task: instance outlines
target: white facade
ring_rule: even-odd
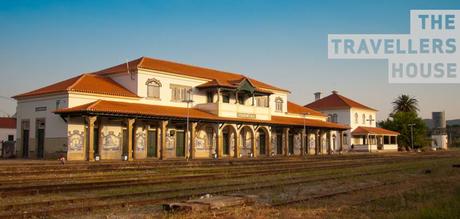
[[[442,149],[447,149],[448,147],[448,140],[447,135],[433,135],[431,136],[432,140],[432,148],[433,150]]]
[[[349,149],[352,144],[362,144],[359,139],[354,138],[350,137],[353,130],[359,126],[376,127],[376,111],[357,108],[343,108],[339,109],[324,109],[319,111],[328,116],[328,121],[347,125],[351,128],[345,132],[344,143],[345,150]],[[335,140],[337,145],[340,143],[337,137]],[[334,134],[338,137],[338,132]],[[357,116],[358,120],[355,119]]]
[[[20,139],[16,146],[19,156],[28,157],[43,153],[44,158],[53,153],[66,153],[69,159],[80,159],[87,156],[87,149],[77,150],[74,154],[70,148],[76,145],[88,145],[87,138],[88,121],[83,118],[73,118],[63,117],[53,112],[59,109],[77,107],[100,100],[141,104],[156,106],[163,106],[200,109],[223,118],[230,118],[253,119],[261,121],[270,121],[273,116],[311,119],[315,120],[326,121],[328,117],[321,115],[305,115],[288,111],[288,91],[277,89],[257,88],[257,97],[252,92],[252,96],[245,95],[242,103],[237,97],[243,97],[227,89],[221,92],[220,88],[204,89],[198,87],[211,81],[210,79],[194,77],[187,75],[142,68],[138,67],[136,71],[115,73],[103,76],[111,79],[137,96],[130,97],[109,95],[69,90],[47,94],[17,98],[17,130],[15,135]],[[94,124],[100,133],[101,138],[114,133],[118,140],[125,129],[126,121],[104,119],[100,119],[101,125]],[[155,129],[159,137],[159,129],[150,124],[139,122],[135,133],[140,139],[135,141],[136,149],[133,153],[142,156],[145,146],[145,130]],[[178,87],[182,89],[191,90],[191,103],[187,103],[173,97]],[[174,142],[173,137],[169,136],[170,131],[182,132],[185,127],[175,127],[168,125],[166,132],[167,142]],[[148,97],[148,84],[155,80],[158,97]],[[101,152],[101,156],[116,160],[121,156],[121,152],[106,154]],[[266,98],[269,104],[257,106],[256,98]],[[44,135],[45,148],[41,150],[39,140],[39,134]],[[288,135],[294,135],[294,142],[298,142],[300,137],[299,130]],[[220,129],[211,126],[215,135],[222,134]],[[254,134],[259,126],[249,127]],[[227,92],[228,102],[224,102],[224,96],[223,92]],[[28,142],[20,137],[28,133]],[[247,78],[243,78],[243,82],[251,84]],[[331,139],[336,138],[338,146],[338,138],[331,134]],[[200,134],[209,130],[199,130]],[[260,133],[256,133],[251,136],[256,137]],[[300,152],[296,144],[295,151]],[[266,140],[268,145],[273,141]],[[347,118],[340,114],[339,118]],[[139,124],[145,127],[140,129]],[[169,148],[167,143],[165,151]],[[267,133],[265,137],[271,137]],[[234,132],[229,135],[235,136]],[[264,132],[269,132],[267,128]]]
[[[13,136],[13,140],[16,140],[16,129],[2,128],[0,128],[0,142],[3,141],[7,141],[9,137],[10,136],[12,135]]]
[[[339,95],[337,91],[333,91],[331,95],[322,100],[320,97],[319,92],[315,94],[318,99],[311,103],[313,105],[317,104],[322,107],[315,108],[319,111],[328,116],[328,121],[347,125],[351,128],[345,132],[343,150],[365,151],[369,152],[378,151],[395,151],[398,149],[397,142],[395,142],[395,137],[389,137],[383,134],[357,135],[351,134],[359,127],[365,127],[376,128],[376,124],[377,120],[376,115],[377,111]],[[331,137],[338,136],[337,131]],[[336,144],[338,144],[338,139],[335,138]],[[339,106],[340,104],[334,102],[344,102]]]
[[[2,142],[5,141],[9,140],[10,136],[12,136],[14,141],[16,140],[16,129],[4,128],[0,128],[0,154],[1,156],[2,148]]]
[[[287,109],[288,96],[289,92],[274,90],[269,91],[273,93],[269,97],[269,107],[263,107],[253,106],[250,99],[246,100],[245,104],[235,104],[236,100],[234,96],[231,96],[229,103],[223,103],[221,100],[218,104],[214,103],[207,103],[207,98],[206,93],[195,87],[211,80],[201,78],[197,78],[169,73],[145,69],[142,69],[136,72],[131,72],[133,74],[121,73],[108,76],[138,95],[140,99],[123,100],[128,102],[132,102],[157,105],[179,107],[187,107],[187,103],[183,102],[178,102],[172,101],[171,93],[171,86],[177,85],[190,87],[192,90],[192,97],[193,101],[192,106],[212,113],[222,117],[227,117],[238,118],[238,113],[247,114],[256,114],[256,119],[263,120],[270,120],[271,115],[278,116],[299,117],[303,118],[303,115],[295,114],[288,114]],[[155,79],[161,82],[160,93],[160,99],[155,99],[147,97],[147,89],[146,82],[151,79]],[[275,99],[281,99],[283,104],[282,111],[277,111],[275,107],[276,104]],[[310,115],[305,118],[325,120],[327,119],[321,116]],[[92,101],[86,102],[80,99],[76,105],[92,102]],[[114,100],[114,98],[102,98],[106,100]],[[88,100],[93,99],[88,97]],[[72,103],[69,107],[72,107]]]

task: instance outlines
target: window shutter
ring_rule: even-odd
[[[174,89],[175,88],[171,89],[171,100],[174,100],[174,96],[175,94]]]
[[[160,98],[160,87],[156,86],[153,86],[152,89],[152,96],[155,98]]]

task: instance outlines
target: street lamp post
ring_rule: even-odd
[[[187,109],[186,126],[186,138],[187,144],[189,151],[189,156],[191,156],[192,152],[191,144],[191,139],[189,139],[189,126],[190,108],[189,104],[193,103],[192,94],[192,89],[187,90],[187,94],[188,93],[187,97],[183,102],[187,103]]]
[[[305,112],[307,113],[303,113],[303,138],[302,138],[304,150],[304,155],[307,154],[309,149],[306,144],[306,123],[305,119],[306,121],[306,116],[310,114],[311,113]]]
[[[414,146],[413,143],[414,145],[413,134],[413,127],[416,125],[413,123],[407,125],[410,126],[411,132],[411,149],[412,151]]]
[[[372,152],[372,145],[370,141],[369,142],[370,138],[368,138],[369,152]],[[370,118],[366,120],[370,122],[370,126],[372,126],[372,123],[376,120],[370,117]],[[375,137],[374,139],[376,139]]]

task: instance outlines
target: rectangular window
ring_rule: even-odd
[[[390,144],[390,136],[384,136],[384,144]]]
[[[267,102],[267,97],[257,97],[256,99],[256,103],[258,107],[265,107],[269,106],[267,104],[268,100]]]
[[[230,102],[230,98],[229,94],[222,94],[223,102],[224,103],[229,103]]]
[[[397,144],[397,141],[396,136],[391,136],[390,139],[390,144]]]
[[[213,96],[214,98],[213,92],[209,91],[208,93],[207,91],[207,103],[213,103]]]
[[[175,102],[179,102],[192,99],[191,98],[191,91],[190,93],[191,87],[182,86],[178,85],[171,85],[171,100]]]
[[[160,87],[155,85],[148,85],[147,88],[147,97],[152,98],[159,99],[160,97]]]
[[[245,101],[243,96],[238,96],[238,103],[242,105],[244,105],[244,103]]]
[[[283,112],[283,102],[284,102],[282,98],[280,97],[276,97],[275,100],[275,111],[278,112]]]
[[[14,135],[8,135],[8,141],[14,141]]]
[[[283,103],[281,102],[276,102],[276,111],[278,112],[282,112],[283,110]]]

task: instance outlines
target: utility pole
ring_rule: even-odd
[[[187,95],[185,100],[182,101],[186,103],[187,103],[187,109],[186,126],[186,140],[189,152],[189,156],[191,156],[192,153],[191,142],[192,139],[188,139],[190,138],[189,130],[189,126],[190,108],[189,106],[192,102],[193,104],[192,93],[192,89],[190,89],[186,91],[188,95]]]
[[[413,123],[407,125],[410,126],[411,130],[411,149],[412,151],[414,147],[413,143],[414,145],[413,132],[413,127],[416,125]]]
[[[311,113],[305,112],[307,113],[303,113],[303,133],[302,137],[303,136],[302,140],[303,144],[302,144],[304,148],[304,154],[301,156],[305,156],[303,155],[308,154],[309,147],[306,144],[307,140],[306,142],[307,135],[306,137],[306,116],[310,114]]]
[[[370,140],[369,136],[368,138],[369,152],[372,152],[372,145],[370,141]],[[372,122],[376,120],[372,118],[370,118],[365,121],[369,121],[369,126],[372,126]],[[376,140],[376,136],[374,136],[375,141]]]

